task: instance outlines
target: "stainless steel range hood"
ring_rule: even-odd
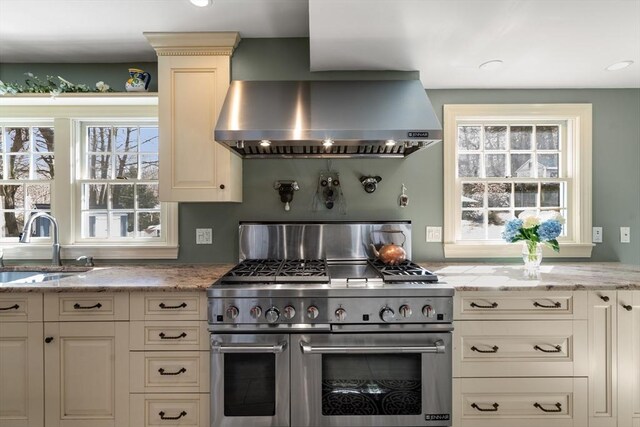
[[[442,127],[419,80],[387,81],[232,81],[219,117],[214,134],[215,140],[225,144],[246,158],[294,157],[298,158],[403,157],[442,139]]]

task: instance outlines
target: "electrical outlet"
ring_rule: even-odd
[[[592,232],[592,242],[595,243],[602,243],[603,235],[603,228],[601,227],[593,227]]]
[[[442,242],[442,227],[435,227],[427,226],[426,231],[426,241],[429,242]]]
[[[620,227],[620,242],[623,243],[630,243],[630,227]]]
[[[196,244],[212,244],[212,228],[197,228],[196,231]]]

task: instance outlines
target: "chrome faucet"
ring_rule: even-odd
[[[20,236],[19,241],[21,243],[29,243],[31,240],[31,231],[33,224],[37,218],[45,218],[49,220],[52,226],[53,239],[52,250],[52,266],[61,266],[59,236],[57,220],[51,215],[45,212],[39,212],[29,217],[24,226],[23,231]]]

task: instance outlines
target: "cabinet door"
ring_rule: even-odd
[[[619,398],[618,427],[640,427],[640,291],[618,291],[618,368],[619,375],[618,382]]]
[[[589,293],[589,314],[588,318],[589,346],[589,427],[617,427],[617,398],[618,394],[617,385],[617,336],[616,309],[616,291],[596,291]]]
[[[43,350],[43,336],[42,323],[35,323],[19,322],[13,323],[0,321],[0,427],[37,427],[43,425],[43,368],[42,364]]]
[[[242,162],[238,156],[214,141],[213,137],[216,121],[226,95],[230,79],[230,56],[226,55],[210,56],[158,56],[159,85],[160,197],[161,201],[242,201]]]
[[[45,322],[45,341],[51,341],[45,344],[45,427],[128,427],[128,394],[129,372],[128,343],[128,322]]]

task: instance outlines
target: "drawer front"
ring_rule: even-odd
[[[163,351],[153,352],[130,352],[130,359],[131,374],[130,381],[130,392],[137,393],[169,392],[190,393],[209,393],[209,352],[199,351],[183,351],[179,352]]]
[[[130,394],[130,426],[142,427],[177,426],[186,427],[209,427],[209,394]]]
[[[129,310],[129,296],[127,292],[105,294],[103,293],[45,294],[44,299],[44,313],[45,321],[101,321],[128,320]]]
[[[168,319],[181,320],[207,320],[206,299],[206,295],[202,292],[197,292],[182,293],[165,292],[161,293],[132,293],[131,298],[131,311],[130,316],[132,320],[164,320]]]
[[[587,427],[587,378],[525,378],[497,379],[455,378],[453,384],[454,407],[453,408],[454,426],[459,427],[548,427]]]
[[[476,291],[472,292],[458,292],[454,298],[454,320],[491,319],[499,320],[512,319],[532,320],[551,319],[587,319],[587,292],[527,291],[517,291],[489,292]]]
[[[6,294],[0,294],[0,322],[9,322],[42,321],[43,317],[42,300],[42,294],[36,293],[8,293]]]
[[[587,320],[548,320],[543,321],[457,321],[454,325],[454,356],[453,371],[455,377],[508,377],[537,376],[542,377],[565,376],[588,376],[587,339]]]
[[[209,334],[207,330],[207,322],[203,321],[180,321],[176,322],[160,321],[132,321],[130,324],[130,349],[136,350],[209,350]]]

